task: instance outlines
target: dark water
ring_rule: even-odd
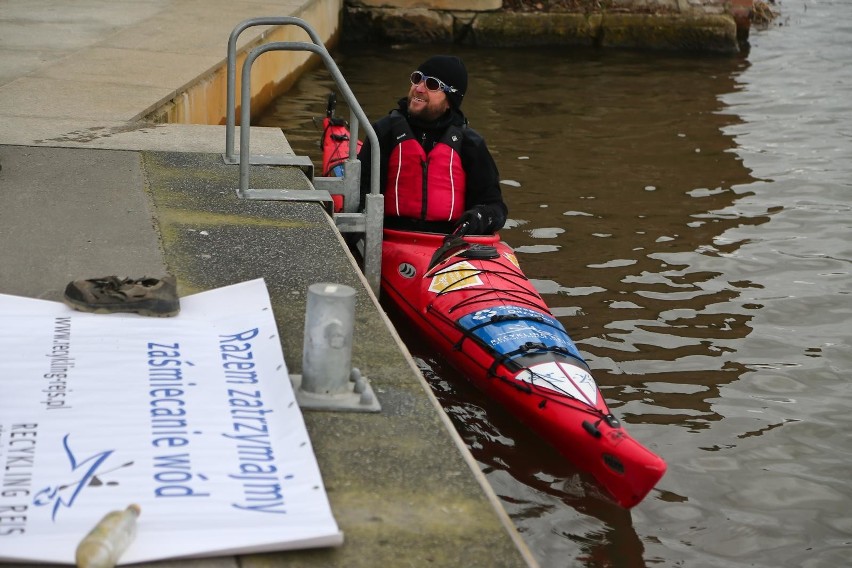
[[[639,506],[627,512],[603,499],[594,483],[476,392],[412,339],[409,347],[542,567],[640,567],[835,567],[852,565],[852,382],[852,276],[852,1],[788,0],[779,6],[783,16],[767,30],[752,30],[750,53],[735,59],[562,49],[500,51],[445,48],[464,57],[472,76],[464,107],[474,127],[485,136],[499,166],[511,221],[501,236],[516,248],[521,264],[586,355],[604,395],[632,434],[666,459],[670,471]],[[435,50],[420,46],[368,47],[344,45],[334,56],[369,117],[379,118],[407,91],[407,74]],[[331,82],[322,70],[307,76],[258,123],[281,126],[297,152],[319,158],[313,116],[321,116]]]

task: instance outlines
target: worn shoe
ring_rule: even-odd
[[[180,306],[176,288],[176,277],[169,275],[160,279],[143,277],[137,280],[128,278],[120,279],[115,276],[73,281],[66,286],[63,300],[69,306],[80,311],[103,314],[133,312],[144,316],[167,317],[178,314]]]

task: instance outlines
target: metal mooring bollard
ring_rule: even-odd
[[[355,290],[348,286],[329,283],[317,283],[309,286],[308,290],[304,337],[302,390],[316,394],[338,394],[348,391],[348,381],[351,370],[351,353],[354,322]]]
[[[331,283],[317,283],[309,286],[306,307],[302,368],[303,376],[292,375],[298,401],[301,407],[329,410],[379,411],[380,407],[367,380],[360,376],[360,371],[351,367],[351,357],[354,324],[355,290],[349,286]]]

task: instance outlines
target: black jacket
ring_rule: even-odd
[[[484,225],[477,232],[490,233],[501,229],[506,222],[507,208],[502,198],[497,167],[482,137],[467,125],[467,120],[460,110],[452,109],[435,122],[425,123],[407,115],[407,98],[399,100],[399,111],[408,121],[414,134],[426,151],[430,151],[439,140],[444,131],[451,125],[463,127],[464,137],[460,152],[462,163],[466,176],[466,210],[476,209],[481,215]],[[380,168],[380,190],[383,194],[387,183],[387,175],[389,156],[395,145],[390,128],[391,118],[390,113],[373,124],[381,149]],[[429,222],[415,219],[386,216],[385,227],[393,228],[448,233],[454,229],[454,223],[444,222]],[[371,146],[368,138],[364,143],[358,155],[361,165],[361,197],[370,192]]]

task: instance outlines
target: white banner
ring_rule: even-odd
[[[332,515],[316,460],[288,375],[264,280],[255,280],[182,298],[180,315],[169,319],[117,314],[99,315],[77,312],[60,303],[0,295],[0,561],[73,563],[76,545],[106,513],[135,503],[141,506],[136,539],[120,560],[124,563],[338,545],[344,540]]]

